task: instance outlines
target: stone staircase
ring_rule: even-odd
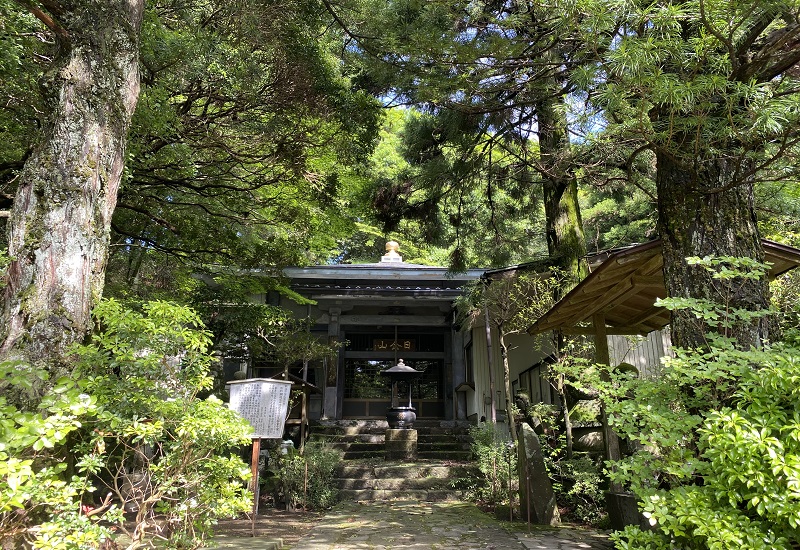
[[[322,441],[330,447],[341,451],[345,460],[376,458],[384,458],[384,435],[388,426],[386,420],[331,420],[318,422],[311,426],[311,440]],[[418,456],[420,460],[466,461],[471,459],[469,428],[471,424],[466,421],[418,420],[413,424],[418,434]]]
[[[470,439],[468,431],[470,424],[462,421],[418,420],[414,426],[418,434],[418,460],[414,462],[385,461],[384,433],[388,427],[385,420],[339,420],[335,421],[321,421],[311,427],[311,439],[325,442],[328,446],[339,450],[344,458],[337,471],[337,483],[343,500],[381,500],[404,499],[434,501],[461,499],[464,495],[463,488],[470,477],[474,477],[477,468],[471,463]]]
[[[468,482],[468,478],[474,476],[475,466],[468,462],[419,461],[411,463],[381,461],[377,459],[369,460],[345,461],[339,466],[337,482],[342,500],[409,500],[430,501],[459,500],[464,497],[464,488]]]

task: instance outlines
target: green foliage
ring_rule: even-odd
[[[770,284],[771,296],[771,305],[776,311],[775,319],[777,323],[778,339],[796,347],[800,346],[800,274],[795,270],[777,279]]]
[[[416,241],[420,253],[409,246],[405,255],[416,263],[450,265],[457,271],[466,268],[520,262],[545,252],[547,246],[530,231],[531,224],[541,223],[537,195],[526,188],[532,177],[519,161],[519,152],[492,145],[489,135],[475,137],[482,131],[468,117],[450,112],[441,116],[414,109],[390,110],[381,137],[366,172],[363,186],[353,198],[361,204],[361,217],[377,228],[382,237],[390,234],[405,246]],[[507,147],[516,148],[510,142]]]
[[[682,452],[663,452],[648,461],[660,464],[658,471],[672,470],[668,485],[638,481],[631,485],[643,501],[644,513],[656,527],[656,534],[648,536],[665,544],[671,538],[686,548],[790,548],[800,535],[800,439],[799,418],[796,406],[800,376],[800,349],[776,347],[761,353],[749,352],[760,367],[744,370],[737,382],[737,388],[732,397],[733,405],[702,411],[690,425],[677,426],[674,418],[662,419],[666,427],[675,425],[674,434],[683,436],[683,441],[673,441],[673,447],[682,446]],[[638,467],[647,457],[637,456],[621,479],[643,478],[656,471],[652,466]],[[618,537],[622,548],[644,547],[630,545],[642,536],[630,529]]]
[[[800,271],[792,270],[770,282],[771,305],[775,312],[774,318],[776,324],[770,327],[778,333],[772,337],[773,341],[783,341],[795,347],[800,347]],[[800,242],[800,236],[785,225],[780,224],[781,234],[768,236],[773,239],[790,246],[797,246]],[[793,215],[794,209],[788,209],[787,215]]]
[[[562,423],[562,412],[557,406],[538,403],[530,406],[526,412],[526,418],[535,419],[542,429],[539,436],[546,469],[551,479],[559,508],[562,512],[562,519],[592,525],[602,524],[606,517],[604,492],[606,487],[601,466],[589,456],[575,453],[569,458],[567,451],[566,435]]]
[[[380,114],[376,100],[354,87],[342,73],[335,52],[340,40],[326,13],[314,1],[184,3],[166,0],[148,4],[142,28],[143,88],[133,122],[127,167],[129,183],[122,188],[115,222],[123,245],[115,251],[120,263],[143,254],[151,262],[166,254],[196,265],[222,262],[247,268],[291,264],[300,265],[327,255],[340,231],[348,233],[347,205],[340,198],[341,187],[348,184],[352,167],[366,158],[376,137]]]
[[[112,536],[108,524],[98,522],[99,516],[90,515],[83,506],[86,493],[94,490],[92,455],[70,445],[77,431],[93,421],[98,411],[96,398],[86,393],[86,382],[75,376],[65,376],[53,382],[51,390],[34,411],[23,411],[8,403],[5,395],[14,392],[26,392],[37,381],[45,381],[47,373],[16,362],[2,362],[0,366],[0,385],[4,391],[0,398],[0,504],[0,544],[4,547],[21,547],[26,543],[40,549],[57,550],[84,548],[97,545]],[[121,510],[114,506],[104,506],[103,520],[110,521],[120,520]]]
[[[577,456],[571,459],[564,458],[562,446],[557,457],[546,457],[546,466],[551,477],[559,508],[563,511],[562,519],[567,519],[590,525],[600,525],[607,516],[605,508],[605,496],[606,484],[601,467],[593,460],[586,456]]]
[[[597,186],[585,185],[581,190],[581,212],[586,235],[587,245],[591,251],[597,252],[638,242],[645,242],[653,238],[656,232],[655,186],[651,179],[653,174],[648,174],[649,177],[642,176],[638,186],[632,188],[627,180],[633,176],[617,175],[619,181],[606,182],[605,179],[616,179],[613,170],[609,169],[596,176],[602,180],[597,182]],[[592,183],[590,178],[595,176],[586,175],[587,183]]]
[[[635,444],[639,450],[630,457],[609,465],[611,478],[625,485],[642,500],[642,508],[655,530],[646,535],[631,527],[616,536],[618,548],[682,548],[717,549],[736,547],[753,548],[790,548],[800,535],[800,439],[797,383],[800,379],[800,350],[782,345],[741,351],[727,335],[739,323],[748,321],[755,313],[731,308],[723,294],[720,301],[670,301],[670,307],[687,307],[714,332],[707,334],[707,350],[675,349],[676,357],[665,361],[660,379],[642,381],[626,374],[614,374],[612,386],[603,388],[610,420],[618,433]],[[690,260],[713,271],[725,289],[734,293],[740,280],[763,275],[765,267],[744,259],[711,258]]]
[[[788,24],[783,15],[796,12],[797,6],[779,1],[751,1],[735,3],[705,0],[676,3],[614,2],[613,6],[621,23],[617,44],[606,52],[607,62],[602,68],[605,83],[600,89],[598,101],[614,115],[615,126],[642,135],[650,144],[669,151],[694,167],[718,157],[722,151],[751,158],[772,152],[764,144],[794,132],[797,100],[796,77],[787,74],[778,78],[798,57],[780,50],[784,38],[780,30]]]
[[[709,284],[705,288],[706,295],[698,297],[670,297],[655,303],[674,311],[689,312],[691,320],[688,324],[699,337],[700,346],[713,345],[721,338],[733,343],[741,333],[741,329],[755,325],[770,312],[747,302],[741,303],[742,296],[746,294],[752,282],[765,279],[769,269],[769,264],[761,263],[751,258],[736,258],[728,256],[707,256],[703,258],[693,257],[685,258],[689,266],[694,266],[707,273],[694,273],[697,278],[710,276]]]
[[[288,508],[293,510],[301,506],[305,509],[318,510],[328,509],[338,501],[339,495],[334,482],[335,471],[341,460],[340,452],[319,443],[311,442],[305,446],[303,455],[296,453],[292,447],[285,455],[279,447],[270,456],[271,469],[276,473],[274,489],[279,497],[283,498]]]
[[[101,303],[94,311],[100,330],[92,335],[91,343],[76,348],[78,363],[76,371],[97,403],[96,418],[75,446],[88,454],[84,464],[97,478],[102,487],[134,514],[134,528],[127,533],[137,545],[159,536],[169,548],[193,546],[207,537],[218,517],[230,517],[250,509],[251,499],[243,484],[249,478],[249,469],[233,452],[235,447],[249,442],[250,425],[213,396],[203,400],[197,395],[212,384],[207,370],[211,362],[209,333],[204,331],[197,315],[189,309],[162,302],[145,303],[142,312],[127,310],[117,302],[109,300]]]
[[[505,503],[510,506],[514,506],[514,496],[517,490],[517,457],[515,444],[509,439],[501,435],[491,423],[483,423],[470,428],[470,436],[472,440],[471,448],[482,477],[481,482],[475,486],[475,498],[490,505],[500,505]]]
[[[305,369],[311,361],[327,361],[331,362],[335,360],[342,342],[329,342],[326,334],[322,336],[312,333],[313,319],[300,319],[288,320],[279,327],[280,331],[272,334],[262,330],[259,334],[271,349],[271,356],[280,364],[287,368],[300,362]]]
[[[314,0],[184,2],[173,0],[145,2],[139,53],[141,89],[128,140],[123,179],[113,220],[107,288],[117,297],[145,294],[147,299],[165,299],[164,290],[184,290],[193,273],[221,263],[249,268],[282,265],[301,265],[330,257],[338,239],[353,232],[346,189],[359,179],[354,170],[370,155],[382,116],[378,101],[356,86],[344,73],[338,57],[342,37],[325,10]],[[27,4],[4,0],[0,1],[0,177],[3,210],[14,195],[22,165],[35,144],[46,107],[40,95],[52,78],[46,72],[57,42]]]
[[[473,326],[482,322],[483,309],[488,308],[491,321],[506,335],[524,332],[530,324],[532,319],[536,319],[549,309],[554,302],[556,293],[564,282],[564,276],[558,271],[550,268],[545,261],[538,267],[543,271],[548,270],[545,275],[537,274],[538,269],[533,265],[528,272],[520,270],[512,276],[468,283],[455,303],[459,323]]]
[[[14,194],[8,187],[18,176],[22,168],[23,161],[30,153],[30,142],[36,135],[38,114],[43,111],[42,99],[37,82],[51,52],[51,44],[36,18],[18,3],[11,0],[0,0],[0,185],[8,199]],[[6,236],[2,235],[0,239],[5,242]]]

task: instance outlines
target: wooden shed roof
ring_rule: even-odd
[[[606,259],[597,268],[528,329],[530,335],[550,330],[559,330],[566,334],[586,333],[594,334],[592,327],[580,327],[599,313],[605,317],[608,334],[644,334],[660,329],[670,323],[670,311],[654,305],[657,299],[667,297],[663,275],[663,261],[660,241],[653,241],[610,253]],[[762,240],[766,261],[772,264],[770,277],[774,278],[800,265],[800,250],[768,240]]]

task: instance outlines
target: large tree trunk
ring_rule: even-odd
[[[700,267],[687,265],[686,257],[722,256],[747,257],[763,261],[763,251],[756,223],[753,185],[751,181],[733,183],[734,166],[724,159],[710,162],[700,170],[692,170],[678,164],[673,156],[663,152],[657,152],[657,178],[659,221],[663,252],[665,282],[669,296],[708,299],[718,302],[728,299],[731,307],[752,310],[765,309],[768,305],[767,281],[738,279],[730,284],[713,279],[710,274]],[[676,346],[688,348],[703,348],[707,345],[704,335],[710,329],[701,324],[692,312],[677,311],[672,314],[672,341]],[[759,345],[767,336],[766,319],[739,324],[732,334],[743,349]]]
[[[563,109],[558,109],[555,99],[546,99],[536,104],[539,142],[543,176],[544,203],[547,245],[549,254],[566,273],[569,287],[573,286],[588,275],[583,257],[587,254],[578,198],[578,188],[573,165],[569,156],[569,142],[566,115]]]
[[[12,259],[6,278],[0,350],[1,357],[20,359],[56,372],[66,367],[65,354],[70,345],[82,339],[90,325],[90,310],[101,296],[108,250],[110,224],[124,165],[127,133],[139,93],[138,49],[143,0],[67,0],[45,3],[51,12],[30,8],[54,30],[58,48],[45,85],[50,108],[38,146],[25,164],[9,222],[9,254]]]

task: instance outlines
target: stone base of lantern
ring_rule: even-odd
[[[387,429],[385,433],[385,460],[402,460],[411,461],[417,459],[417,430],[413,429]]]

